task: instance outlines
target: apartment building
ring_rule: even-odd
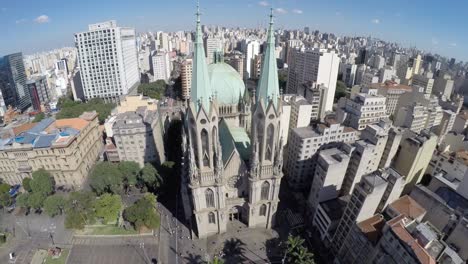
[[[391,115],[395,115],[399,98],[404,94],[413,91],[411,87],[406,85],[400,84],[390,80],[388,80],[383,83],[376,83],[369,86],[370,89],[377,89],[377,94],[386,97],[386,114],[390,116]]]
[[[10,185],[20,184],[24,178],[31,177],[32,172],[42,168],[50,172],[58,186],[63,186],[79,188],[85,181],[90,170],[98,158],[103,145],[96,112],[85,112],[78,118],[56,120],[51,118],[47,118],[38,123],[30,123],[11,128],[7,127],[0,130],[0,178]]]
[[[327,148],[328,143],[337,142],[353,143],[357,139],[358,135],[356,130],[352,128],[343,126],[339,124],[333,119],[329,119],[322,123],[317,125],[292,129],[290,133],[287,152],[285,169],[287,173],[287,180],[293,188],[307,188],[309,187],[307,183],[310,183],[312,177],[311,173],[314,163],[312,156],[320,149]]]
[[[192,62],[193,64],[192,59],[186,59],[182,62],[181,67],[181,72],[180,72],[182,84],[182,99],[187,100],[190,98],[190,93],[192,78],[192,71],[193,67]]]

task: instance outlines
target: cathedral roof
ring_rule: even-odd
[[[229,126],[223,118],[219,126],[219,137],[222,149],[222,153],[223,163],[226,164],[228,160],[231,156],[233,151],[237,150],[242,160],[249,160],[251,151],[250,139],[247,133],[244,128],[236,127]]]
[[[219,62],[208,65],[208,70],[210,79],[210,83],[217,100],[221,104],[237,104],[244,95],[245,91],[245,85],[240,75],[234,68],[227,64],[223,62]]]
[[[267,105],[271,99],[277,108],[278,97],[280,96],[279,91],[278,74],[276,58],[275,53],[275,42],[273,24],[273,8],[270,17],[270,25],[268,31],[267,41],[261,70],[261,74],[258,85],[257,92],[257,102],[261,100]]]

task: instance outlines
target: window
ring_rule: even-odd
[[[211,189],[207,189],[205,192],[206,204],[207,207],[213,207],[215,206],[214,199],[214,193]]]
[[[273,124],[270,124],[267,129],[267,138],[268,140],[266,152],[266,159],[270,161],[272,161],[273,152],[274,134],[274,128]]]
[[[203,166],[209,166],[209,155],[208,157],[209,149],[209,144],[208,133],[204,128],[201,132],[202,153],[203,157]]]
[[[266,181],[262,184],[261,189],[261,200],[268,200],[269,198],[269,194],[270,184]]]
[[[211,211],[208,215],[208,220],[209,224],[214,224],[216,223],[215,218],[215,214],[212,212]]]
[[[260,210],[259,215],[262,216],[266,216],[266,214],[267,206],[264,204],[262,204],[260,208]]]

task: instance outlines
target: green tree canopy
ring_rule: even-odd
[[[56,116],[57,119],[74,118],[79,117],[83,112],[96,111],[98,114],[99,123],[104,124],[105,120],[110,114],[112,110],[115,106],[115,104],[109,103],[105,103],[102,99],[98,98],[94,98],[85,103],[75,102],[73,100],[67,99],[62,100],[59,104],[60,112]]]
[[[41,194],[45,197],[53,193],[55,184],[54,180],[50,173],[43,169],[39,169],[39,170],[33,172],[32,175],[32,179],[30,182],[30,186],[33,193],[37,193]]]
[[[287,263],[296,264],[313,264],[315,263],[313,257],[314,255],[303,245],[305,241],[301,238],[299,236],[295,236],[289,235],[288,239],[286,243],[286,252],[285,252],[287,260]]]
[[[44,202],[44,210],[49,216],[53,217],[57,215],[61,214],[64,209],[66,201],[64,197],[58,194],[47,197]]]
[[[13,202],[13,200],[8,192],[4,193],[0,193],[0,206],[4,208],[10,206]]]
[[[30,184],[32,179],[28,177],[27,177],[22,180],[22,184],[25,191],[26,190],[27,192],[31,192],[32,191],[31,186]]]
[[[97,217],[102,219],[104,223],[107,223],[115,221],[118,219],[120,212],[122,208],[122,201],[120,195],[114,195],[106,193],[100,197],[95,200],[94,205],[96,216]]]
[[[41,209],[47,196],[43,193],[38,192],[34,192],[29,195],[28,202],[29,207],[36,209]]]
[[[140,180],[150,189],[155,190],[160,187],[162,183],[162,179],[158,172],[157,171],[154,166],[149,163],[146,163],[142,169],[140,173]]]
[[[20,207],[27,208],[29,208],[29,198],[30,194],[28,193],[20,193],[16,198],[16,205]]]
[[[118,169],[122,172],[125,182],[130,185],[135,185],[137,182],[137,178],[140,171],[140,168],[138,163],[131,161],[123,161],[118,164]]]
[[[341,81],[337,81],[335,95],[334,94],[335,102],[337,101],[341,98],[346,96],[347,92],[346,85],[345,83]]]
[[[41,113],[36,114],[33,120],[33,123],[37,123],[43,120],[44,118],[45,120],[45,114],[43,112],[39,112]]]
[[[5,183],[1,183],[0,186],[0,194],[7,193],[9,193],[9,191],[11,188],[11,186],[10,185]]]
[[[88,223],[93,223],[95,218],[94,208],[93,203],[94,205],[95,196],[93,192],[87,191],[81,191],[77,192],[71,192],[66,202],[65,209],[66,214],[65,223],[65,228],[76,229],[80,229],[84,228],[84,225]]]
[[[160,218],[156,211],[155,207],[156,201],[156,197],[151,194],[147,194],[142,198],[140,199],[131,206],[125,209],[123,215],[124,219],[128,221],[134,225],[137,230],[139,230],[143,227],[154,229],[159,227],[160,222]]]
[[[101,162],[96,164],[91,173],[90,178],[89,176],[90,185],[94,192],[99,195],[106,192],[111,193],[118,193],[122,189],[123,175],[122,171],[119,169],[118,165],[108,162]]]
[[[137,89],[138,93],[142,94],[151,98],[160,100],[163,96],[164,96],[167,84],[164,80],[157,80],[156,82],[140,84]]]

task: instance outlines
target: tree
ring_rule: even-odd
[[[0,206],[4,208],[9,206],[13,203],[13,199],[12,198],[8,192],[4,193],[0,193]]]
[[[28,193],[20,193],[16,198],[16,205],[20,207],[27,208],[29,208],[29,198],[30,194]]]
[[[41,112],[36,115],[35,116],[32,122],[35,123],[37,123],[43,120],[44,118],[45,120],[45,114],[42,112]]]
[[[137,231],[144,227],[154,229],[158,227],[160,223],[160,219],[155,209],[156,197],[151,194],[147,194],[142,198],[140,199],[131,206],[125,209],[123,215],[124,219],[128,221],[133,224]]]
[[[30,184],[32,179],[28,177],[24,178],[23,177],[22,183],[24,190],[28,191],[26,192],[31,192],[32,190]]]
[[[140,173],[140,180],[150,189],[155,190],[160,187],[162,183],[162,179],[161,177],[153,165],[146,163]]]
[[[306,247],[303,246],[304,240],[298,236],[295,236],[289,235],[288,239],[286,243],[285,258],[287,259],[287,263],[298,264],[313,264],[315,263],[313,259],[313,254],[308,251]]]
[[[109,162],[101,162],[96,165],[91,173],[90,178],[89,176],[90,185],[94,192],[98,195],[108,192],[109,193],[118,193],[121,189],[123,180],[123,176],[122,171],[120,171],[117,165]]]
[[[96,217],[103,219],[103,223],[107,223],[112,222],[117,220],[119,216],[119,214],[122,208],[122,201],[120,196],[118,195],[114,195],[106,193],[94,201],[94,206],[96,214]]]
[[[93,204],[95,199],[94,193],[87,191],[82,191],[78,192],[71,192],[66,202],[65,209],[66,214],[65,223],[65,227],[71,229],[83,229],[85,224],[92,223],[94,222],[95,216]]]
[[[5,183],[1,183],[0,186],[0,194],[7,193],[9,193],[9,191],[11,188],[11,186],[10,185]]]
[[[30,185],[32,193],[37,193],[41,194],[45,197],[53,193],[55,184],[54,180],[50,173],[43,169],[39,169],[39,170],[33,172],[32,175],[32,180],[30,181]]]
[[[125,182],[129,185],[135,185],[137,182],[137,177],[140,171],[140,168],[138,163],[131,161],[123,161],[118,164],[118,169],[120,170],[123,175]]]
[[[43,193],[38,192],[34,192],[29,195],[28,202],[29,207],[36,209],[38,209],[42,208],[43,205],[46,198],[46,195]]]
[[[212,264],[224,264],[224,261],[215,256],[211,262],[209,263]]]
[[[64,209],[66,201],[65,200],[63,196],[57,195],[53,195],[48,197],[44,200],[44,210],[49,216],[53,217],[57,215],[61,214]]]
[[[98,117],[100,124],[104,124],[105,120],[110,114],[112,110],[115,106],[115,104],[109,103],[105,103],[102,99],[98,98],[94,98],[85,103],[75,102],[71,99],[67,99],[59,100],[58,106],[61,110],[56,116],[57,119],[71,118],[75,118],[80,116],[84,112],[95,111],[98,113]]]
[[[339,100],[340,98],[345,97],[347,93],[346,94],[347,88],[346,90],[346,85],[345,83],[341,81],[337,81],[335,95],[334,94],[335,102]]]
[[[163,96],[164,96],[167,84],[164,80],[156,80],[158,81],[146,84],[140,84],[137,89],[138,93],[142,94],[151,98],[160,100]]]

